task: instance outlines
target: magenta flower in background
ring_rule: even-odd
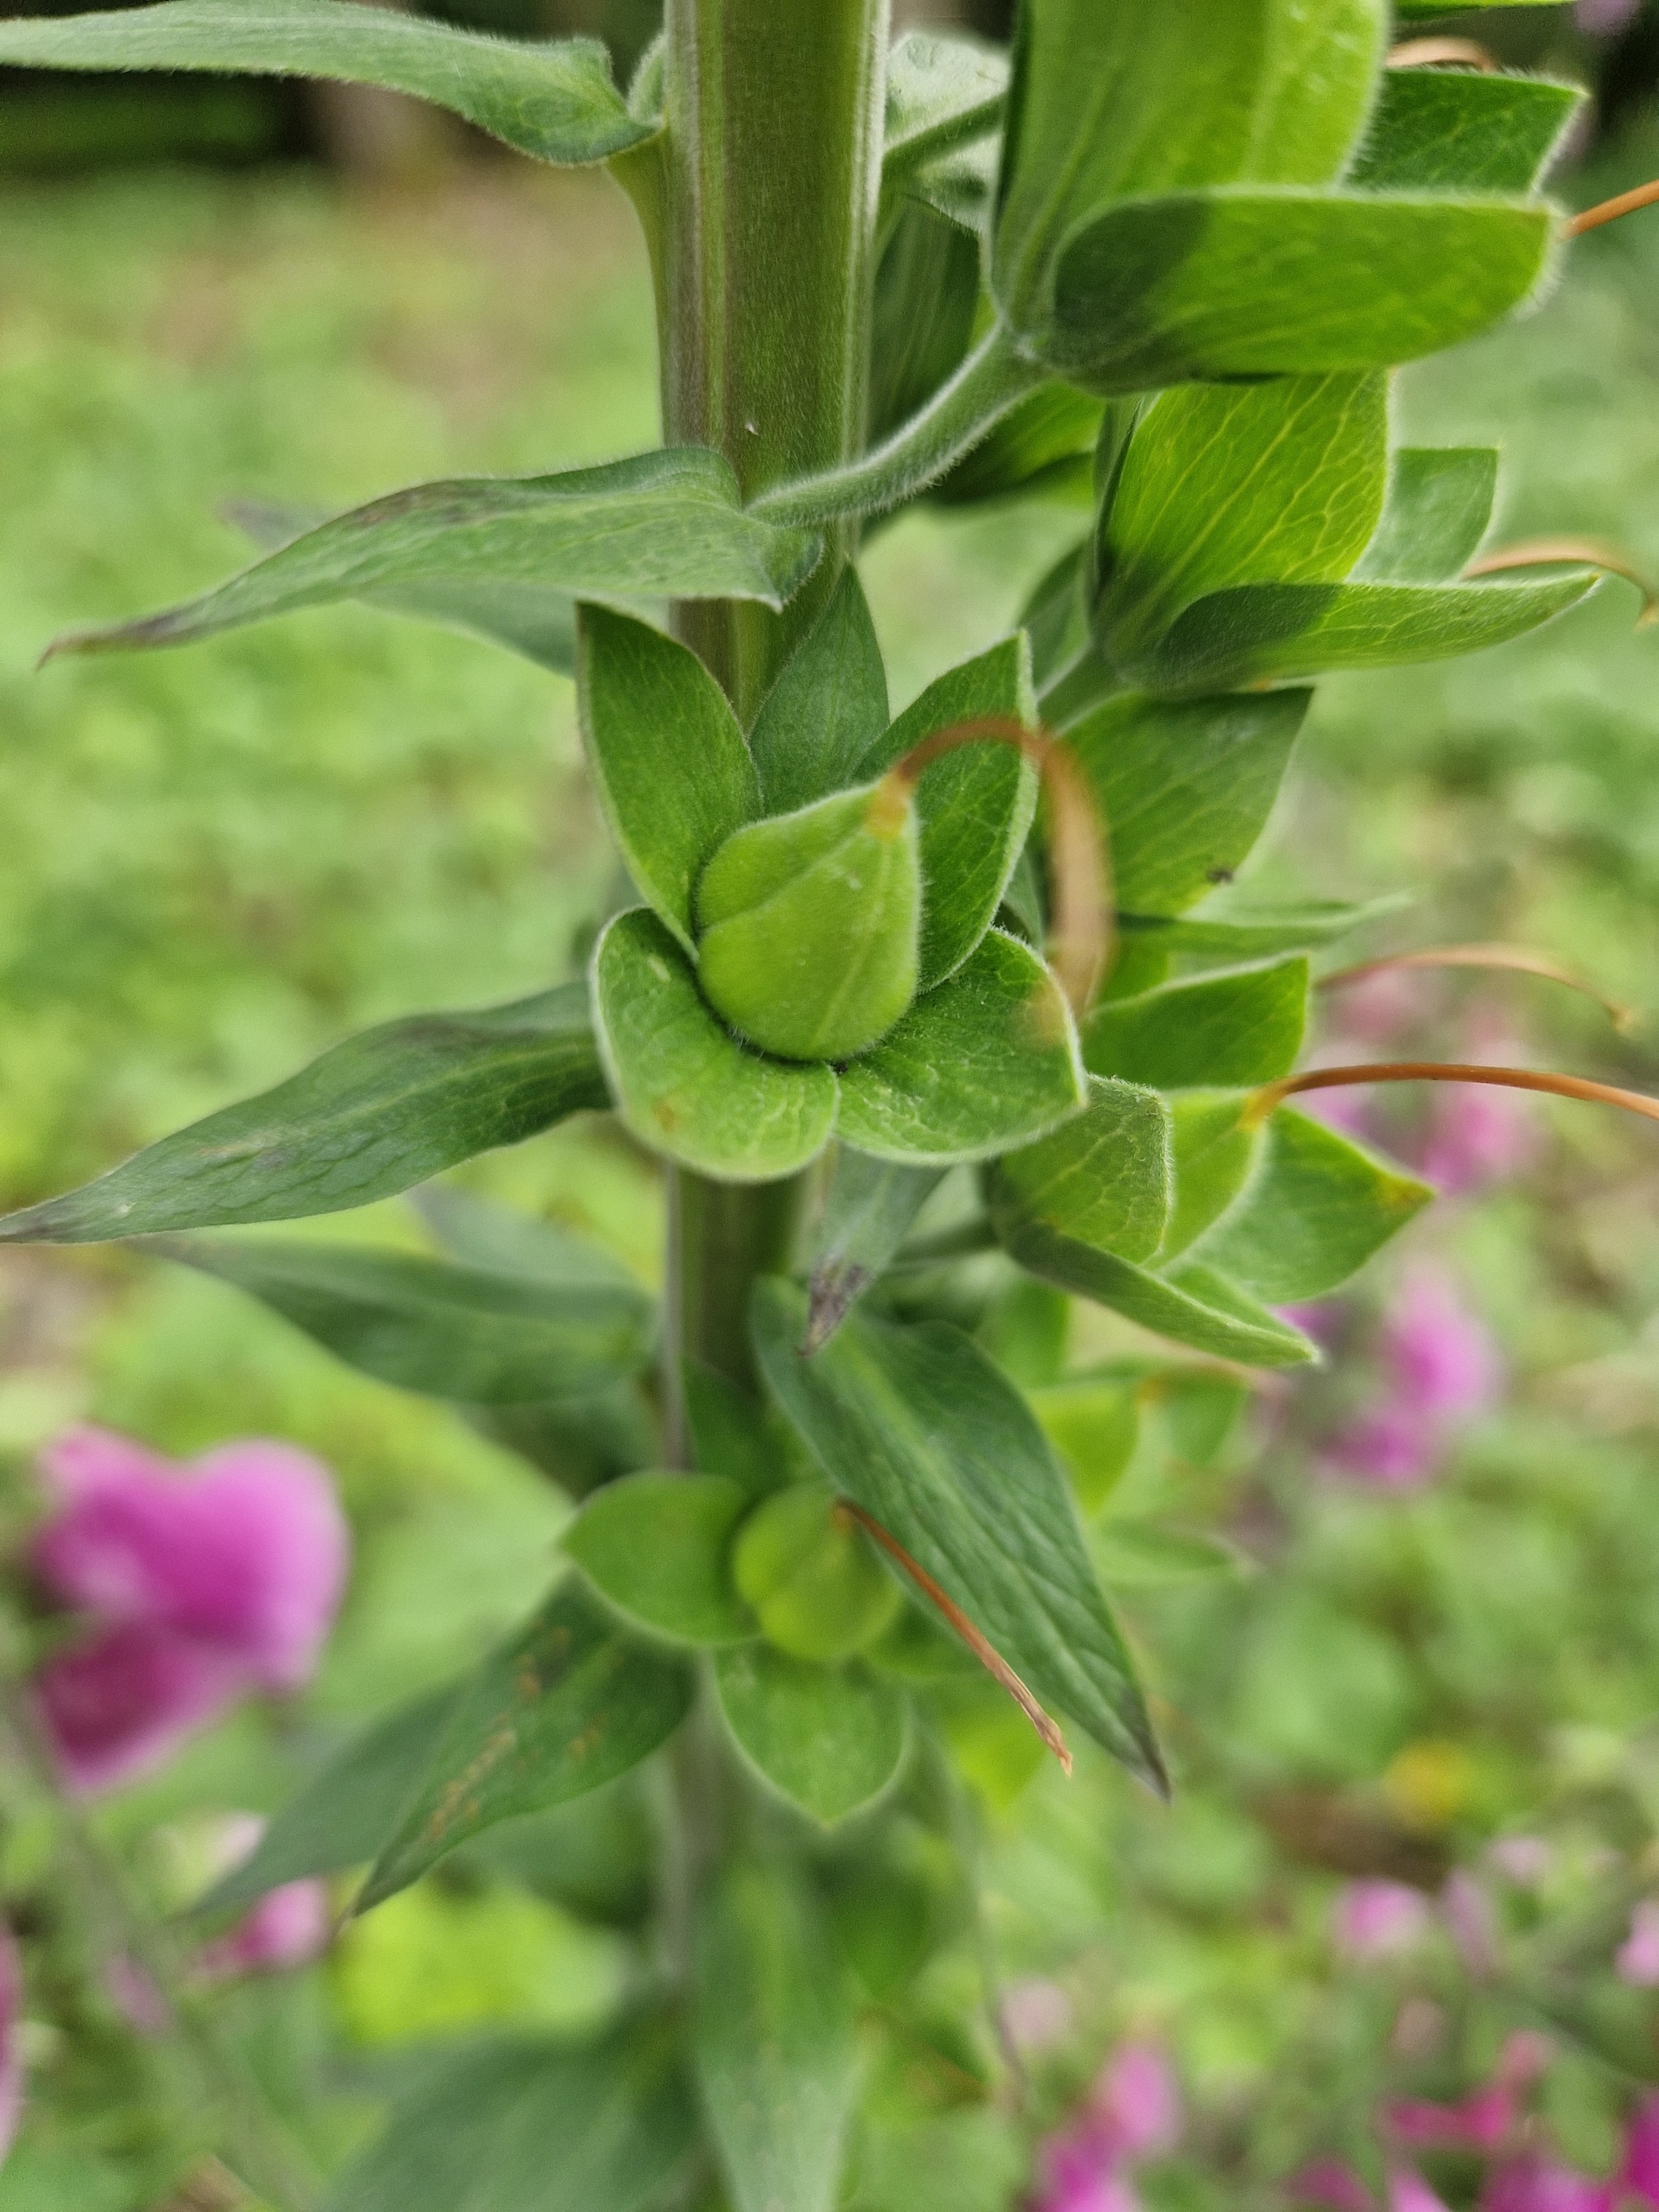
[[[1431,1923],[1427,1902],[1419,1892],[1405,1885],[1382,1879],[1350,1881],[1339,1892],[1332,1914],[1332,1937],[1335,1948],[1352,1961],[1366,1962],[1397,1954],[1419,1942]]]
[[[25,2094],[25,2075],[20,2045],[19,2028],[23,2001],[23,1980],[21,1959],[9,1928],[0,1923],[0,2165],[9,2153],[21,2118]]]
[[[1613,2212],[1613,2191],[1610,2184],[1600,2182],[1532,2148],[1496,2163],[1489,2172],[1480,2198],[1481,2212]]]
[[[1642,0],[1577,0],[1574,14],[1577,27],[1592,36],[1610,37],[1616,35],[1637,18]]]
[[[1001,2014],[1004,2030],[1018,2051],[1033,2057],[1063,2043],[1073,2028],[1074,2015],[1071,2001],[1059,1984],[1042,1977],[1030,1977],[1011,1984],[1002,1994]]]
[[[1477,1981],[1489,1978],[1498,1968],[1498,1919],[1486,1891],[1466,1869],[1455,1869],[1440,1891],[1440,1914],[1468,1973]]]
[[[1326,1455],[1338,1470],[1383,1488],[1407,1489],[1419,1486],[1435,1472],[1457,1425],[1485,1409],[1498,1395],[1502,1370],[1490,1333],[1462,1298],[1450,1275],[1437,1266],[1421,1262],[1407,1273],[1385,1317],[1378,1342],[1384,1395],[1332,1440]]]
[[[1490,1863],[1513,1886],[1525,1889],[1537,1888],[1548,1878],[1555,1857],[1552,1845],[1543,1838],[1523,1835],[1497,1838],[1487,1847],[1486,1856]]]
[[[1345,2161],[1332,2158],[1320,2158],[1309,2161],[1286,2184],[1286,2194],[1294,2203],[1324,2208],[1326,2212],[1374,2212],[1374,2196],[1362,2177]]]
[[[259,1439],[222,1447],[181,1468],[110,1431],[83,1426],[58,1439],[42,1463],[58,1507],[36,1534],[31,1560],[40,1584],[60,1603],[92,1617],[89,1637],[46,1662],[35,1678],[40,1710],[68,1787],[82,1795],[109,1788],[150,1769],[250,1692],[292,1692],[312,1673],[341,1600],[349,1555],[349,1535],[328,1470],[306,1453]]]
[[[1130,2176],[1134,2164],[1166,2154],[1178,2142],[1182,2122],[1180,2094],[1170,2061],[1161,2048],[1143,2040],[1121,2045],[1105,2065],[1079,2112],[1066,2128],[1049,2138],[1040,2151],[1041,2188],[1032,2212],[1139,2212],[1139,2203]]]
[[[1542,1141],[1536,1117],[1519,1093],[1491,1086],[1465,1084],[1437,1086],[1419,1164],[1422,1176],[1444,1196],[1461,1195],[1513,1177],[1534,1163]],[[1513,1063],[1516,1054],[1500,1048],[1480,1056]]]
[[[1617,2177],[1620,2191],[1626,2196],[1638,2197],[1659,2212],[1659,2094],[1647,2098],[1633,2117],[1627,2130],[1622,2160]]]
[[[1410,2167],[1398,2167],[1389,2173],[1388,2195],[1389,2212],[1449,2212],[1443,2202],[1419,2172]]]
[[[207,1982],[221,1982],[252,1974],[288,1971],[312,1963],[326,1951],[332,1932],[332,1917],[325,1883],[312,1878],[275,1889],[256,1903],[230,1930],[204,1947],[195,1962],[195,1974]]]
[[[1632,1986],[1645,1988],[1659,1987],[1659,1904],[1644,1899],[1635,1905],[1627,1938],[1616,1954],[1614,1964],[1618,1978]]]

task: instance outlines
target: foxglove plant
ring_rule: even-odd
[[[952,1255],[982,1251],[1214,1361],[1288,1368],[1313,1349],[1274,1310],[1328,1292],[1427,1201],[1427,1188],[1283,1102],[1300,1087],[1447,1075],[1614,1096],[1577,1079],[1405,1063],[1297,1073],[1313,953],[1360,917],[1348,908],[1253,909],[1216,899],[1262,830],[1318,675],[1496,646],[1583,600],[1615,559],[1560,539],[1486,554],[1497,457],[1393,443],[1388,372],[1489,328],[1541,293],[1565,233],[1540,181],[1581,101],[1573,88],[1471,66],[1467,42],[1394,40],[1384,0],[1023,0],[1012,55],[920,34],[890,46],[885,0],[668,0],[665,31],[623,96],[593,42],[514,46],[339,0],[167,0],[161,6],[0,25],[0,62],[82,69],[250,70],[368,82],[436,101],[538,161],[607,166],[639,210],[656,280],[664,446],[579,471],[418,485],[329,520],[250,510],[262,558],[191,603],[60,641],[57,652],[157,648],[343,599],[452,624],[575,678],[590,772],[637,901],[605,923],[586,976],[507,1006],[394,1022],[3,1227],[13,1241],[126,1241],[239,1286],[371,1376],[474,1408],[580,1493],[562,1575],[538,1614],[470,1676],[388,1716],[322,1773],[214,1897],[220,1905],[367,1861],[366,1911],[495,1822],[574,1801],[653,1760],[663,1847],[632,2007],[600,2042],[492,2045],[425,2076],[330,2200],[357,2212],[728,2203],[737,2212],[828,2212],[857,2147],[860,2049],[896,2054],[923,2032],[928,1960],[961,1923],[964,1816],[946,1719],[975,1695],[1011,1698],[1066,1765],[1065,1721],[1158,1790],[1166,1768],[1074,1499],[1022,1391],[969,1333]],[[907,503],[1048,496],[1086,498],[1089,522],[1004,636],[894,716],[855,562],[861,532]],[[604,1253],[442,1189],[422,1195],[432,1253],[199,1232],[328,1212],[392,1195],[582,1110],[608,1112],[664,1165],[672,1217],[662,1311]],[[956,1170],[963,1207],[917,1218]]]

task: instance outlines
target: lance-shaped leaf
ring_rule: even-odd
[[[1092,457],[1100,427],[1101,404],[1065,384],[1043,385],[993,427],[989,434],[930,489],[928,497],[940,505],[960,506],[1017,495],[1048,495],[1087,501],[1092,474]]]
[[[1030,1273],[1060,1289],[1111,1308],[1138,1325],[1207,1354],[1249,1365],[1274,1367],[1304,1364],[1317,1356],[1309,1340],[1224,1279],[1200,1268],[1162,1275],[1069,1237],[1042,1223],[1013,1220],[1006,1224],[1002,1241],[1010,1255]]]
[[[1492,448],[1401,448],[1391,455],[1388,493],[1378,531],[1353,571],[1358,580],[1417,584],[1449,581],[1460,576],[1479,547],[1489,525],[1497,487],[1498,454]]]
[[[700,1171],[733,1182],[764,1182],[792,1174],[814,1159],[830,1137],[836,1115],[837,1079],[830,1067],[766,1059],[740,1043],[710,1010],[699,992],[695,972],[665,925],[645,909],[635,909],[609,923],[595,951],[594,1010],[600,1047],[623,1120],[648,1148]]]
[[[436,1184],[416,1193],[411,1202],[446,1255],[471,1267],[566,1285],[590,1284],[637,1288],[636,1279],[616,1256],[599,1243],[550,1221],[476,1196],[452,1185]]]
[[[1024,334],[1029,349],[1058,373],[1103,397],[1196,381],[1334,373],[1386,367],[1443,349],[1480,334],[1525,302],[1545,277],[1556,219],[1541,204],[1224,188],[1122,203],[1071,238],[1056,269],[1052,315]]]
[[[924,888],[920,987],[927,991],[960,968],[988,930],[1030,828],[1037,795],[1035,773],[1020,751],[998,742],[962,747],[934,762],[923,772],[915,791]],[[935,680],[859,763],[859,780],[873,780],[936,731],[981,718],[1003,718],[1030,727],[1036,719],[1027,641],[1018,633]]]
[[[689,1358],[682,1358],[680,1376],[684,1414],[696,1468],[705,1475],[718,1476],[736,1483],[751,1502],[766,1497],[802,1472],[791,1465],[791,1437],[772,1409],[711,1368]]]
[[[1342,669],[1400,665],[1474,653],[1524,635],[1577,604],[1596,588],[1601,574],[1585,566],[1565,563],[1553,575],[1526,582],[1502,576],[1461,585],[1422,586],[1364,581],[1324,586],[1247,586],[1204,599],[1189,608],[1135,675],[1150,688],[1188,694]]]
[[[898,1249],[920,1211],[943,1178],[944,1169],[876,1159],[846,1145],[839,1149],[816,1236],[810,1285],[810,1316],[805,1349],[816,1350],[828,1340],[862,1293],[881,1275]]]
[[[878,265],[872,320],[869,442],[878,445],[927,403],[963,362],[973,337],[980,297],[980,250],[975,236],[921,201],[906,198],[900,208]]]
[[[1163,1768],[1131,1664],[1088,1559],[1074,1504],[1040,1426],[1015,1388],[972,1341],[945,1323],[899,1328],[854,1313],[834,1340],[810,1360],[799,1355],[806,1302],[794,1287],[772,1279],[757,1285],[752,1309],[756,1347],[769,1384],[832,1482],[893,1537],[991,1643],[1039,1700],[1064,1711],[1114,1755],[1161,1787]]]
[[[632,119],[612,80],[606,49],[597,39],[520,44],[473,34],[413,15],[364,9],[344,0],[167,0],[167,3],[75,16],[15,21],[0,26],[0,64],[94,71],[189,70],[313,77],[384,88],[434,102],[523,153],[555,164],[594,164],[651,135],[651,128]]]
[[[880,739],[890,724],[885,672],[868,606],[854,568],[847,566],[818,621],[788,659],[763,702],[750,735],[750,748],[769,814],[791,811],[858,781],[858,763]]]
[[[596,599],[737,597],[780,607],[817,562],[820,541],[811,533],[744,512],[734,473],[720,456],[700,448],[667,449],[595,467],[521,479],[452,479],[392,493],[319,526],[202,597],[155,615],[65,636],[54,652],[118,650],[185,643],[276,615],[464,575],[477,582],[526,584]]]
[[[1051,973],[1030,949],[1000,932],[992,930],[959,973],[918,1000],[883,1042],[842,1072],[839,1132],[848,1142],[878,1158],[937,1164],[987,1158],[1059,1125],[1085,1103],[1085,1080],[1069,1009]]]
[[[651,1358],[654,1337],[653,1304],[643,1290],[627,1283],[559,1283],[453,1264],[393,1250],[283,1238],[203,1239],[165,1237],[143,1240],[142,1248],[212,1275],[255,1297],[343,1361],[384,1382],[417,1392],[477,1405],[520,1404],[593,1394],[640,1370]]]
[[[1238,1086],[1271,1081],[1290,1071],[1300,1048],[1306,1022],[1310,970],[1305,958],[1292,957],[1263,965],[1201,976],[1101,1005],[1091,1016],[1085,1033],[1085,1056],[1092,1072],[1163,1089]]]
[[[729,1865],[705,1898],[697,1932],[695,2052],[702,2094],[737,2212],[831,2212],[838,2201],[842,2145],[857,2080],[853,1991],[820,1900],[800,1870],[780,1857]]]
[[[581,610],[577,696],[587,756],[605,812],[629,872],[641,891],[689,952],[694,949],[692,895],[702,870],[718,847],[760,811],[760,787],[740,727],[714,678],[690,649],[632,617],[591,605]]]
[[[454,1847],[498,1822],[574,1799],[637,1765],[675,1731],[691,1702],[691,1680],[682,1662],[625,1636],[610,1613],[576,1581],[562,1584],[523,1630],[499,1648],[459,1692],[419,1790],[376,1860],[355,1908],[363,1912],[413,1881]]]
[[[751,1500],[738,1482],[716,1475],[698,1476],[647,1471],[605,1486],[590,1498],[560,1539],[562,1547],[608,1602],[648,1633],[691,1645],[714,1646],[745,1642],[758,1633],[757,1624],[732,1588],[728,1565],[732,1534]]]
[[[1139,1261],[1156,1254],[1164,1232],[1173,1193],[1170,1109],[1155,1091],[1096,1078],[1091,1079],[1091,1103],[1086,1112],[1037,1143],[1005,1154],[987,1176],[995,1216],[1041,1221],[1084,1242]]]
[[[362,603],[388,612],[440,624],[501,646],[555,673],[571,675],[576,665],[576,607],[570,593],[548,590],[537,583],[473,579],[462,571],[364,593]],[[276,550],[329,520],[326,511],[293,507],[270,501],[236,501],[225,510],[225,516],[264,550]]]
[[[161,1231],[301,1218],[359,1206],[404,1190],[479,1152],[524,1140],[573,1112],[610,1104],[588,1014],[586,985],[579,983],[479,1012],[417,1016],[384,1024],[343,1042],[273,1090],[218,1112],[154,1145],[85,1187],[0,1220],[0,1241],[75,1243]]]
[[[340,1872],[373,1861],[392,1835],[434,1759],[463,1685],[451,1682],[404,1704],[365,1729],[338,1749],[267,1826],[252,1853],[210,1888],[194,1909],[202,1914],[244,1907],[271,1889],[311,1876]]]
[[[1188,1091],[1170,1100],[1175,1200],[1157,1258],[1164,1267],[1177,1259],[1233,1205],[1256,1162],[1262,1141],[1261,1134],[1244,1127],[1243,1116],[1249,1092]]]
[[[322,2212],[640,2212],[659,2196],[696,2145],[696,2115],[672,2024],[644,2018],[634,2021],[594,2044],[573,2045],[568,2040],[494,2036],[418,2069],[393,2103],[385,2132],[353,2157],[329,2189]]]
[[[925,164],[960,144],[994,130],[1000,120],[1008,80],[1008,60],[994,47],[933,33],[914,31],[897,40],[888,56],[883,171],[883,191],[891,192]]]
[[[1129,673],[1145,663],[1187,606],[1214,592],[1243,584],[1322,582],[1345,577],[1372,538],[1382,512],[1388,475],[1386,380],[1374,373],[1276,380],[1254,386],[1190,387],[1164,392],[1144,410],[1127,442],[1097,533],[1094,631],[1110,665]]]
[[[762,1643],[718,1654],[714,1675],[720,1706],[733,1739],[759,1775],[778,1793],[822,1825],[832,1825],[869,1804],[886,1790],[898,1771],[907,1742],[908,1707],[902,1692],[856,1661],[836,1668],[797,1660]]]
[[[1267,1304],[1284,1304],[1323,1297],[1343,1283],[1433,1197],[1432,1188],[1304,1115],[1283,1108],[1271,1117],[1263,1133],[1260,1158],[1240,1200],[1194,1249],[1192,1258],[1216,1269]]]
[[[1361,904],[1322,902],[1231,908],[1224,915],[1173,917],[1119,913],[1116,929],[1126,951],[1143,946],[1193,963],[1243,965],[1280,953],[1316,949],[1393,909],[1395,901],[1382,900]]]
[[[1346,180],[1352,187],[1387,191],[1455,191],[1528,195],[1539,188],[1556,152],[1587,96],[1581,88],[1546,80],[1478,70],[1407,68],[1386,71],[1376,107]]]
[[[1109,832],[1118,906],[1136,916],[1177,914],[1231,877],[1249,853],[1267,823],[1312,695],[1303,690],[1255,697],[1212,698],[1185,703],[1161,702],[1134,693],[1107,700],[1067,730],[1066,742],[1082,768]]]

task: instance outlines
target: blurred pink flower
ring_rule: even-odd
[[[1643,0],[1577,0],[1574,14],[1578,28],[1594,37],[1613,37],[1636,20]]]
[[[1530,2148],[1492,2166],[1480,2197],[1481,2212],[1613,2212],[1614,2195],[1611,2184],[1597,2182]]]
[[[1374,2198],[1369,2186],[1352,2166],[1334,2158],[1318,2158],[1306,2163],[1286,2184],[1286,2193],[1294,2203],[1325,2208],[1327,2212],[1373,2212]]]
[[[1385,1488],[1407,1489],[1419,1486],[1433,1474],[1455,1426],[1486,1407],[1496,1397],[1502,1376],[1496,1349],[1485,1326],[1462,1299],[1451,1278],[1438,1267],[1420,1263],[1407,1273],[1383,1321],[1378,1346],[1383,1379],[1383,1395],[1331,1441],[1326,1455],[1335,1468]]]
[[[1551,1871],[1554,1856],[1553,1847],[1543,1838],[1520,1835],[1498,1838],[1488,1845],[1486,1855],[1490,1863],[1508,1881],[1518,1888],[1535,1888],[1544,1882]]]
[[[1053,2048],[1066,2038],[1073,2023],[1073,2008],[1064,1990],[1055,1982],[1042,1977],[1031,1977],[1012,1984],[1002,1994],[1001,2015],[1005,2031],[1018,2051],[1033,2055]]]
[[[136,2033],[145,2038],[156,2038],[168,2032],[173,2018],[167,2002],[151,1975],[127,1953],[118,1953],[107,1960],[101,1975],[105,1990],[116,2011]]]
[[[39,1580],[58,1602],[93,1616],[91,1636],[46,1662],[35,1680],[40,1708],[69,1787],[82,1794],[108,1788],[153,1766],[250,1690],[292,1691],[310,1675],[338,1605],[349,1555],[349,1536],[327,1470],[309,1455],[282,1444],[255,1440],[224,1447],[182,1468],[109,1431],[84,1426],[58,1440],[42,1462],[58,1507],[36,1534],[31,1559]]]
[[[1389,1880],[1366,1880],[1346,1883],[1338,1894],[1333,1911],[1332,1935],[1336,1948],[1351,1960],[1364,1962],[1395,1954],[1417,1944],[1427,1930],[1430,1917],[1426,1901],[1419,1891]]]
[[[1488,1085],[1461,1084],[1437,1087],[1420,1161],[1420,1173],[1445,1196],[1459,1195],[1517,1176],[1535,1160],[1542,1142],[1536,1116],[1520,1093]],[[1490,1055],[1494,1061],[1506,1055],[1498,1051]]]
[[[1632,1986],[1645,1988],[1659,1987],[1659,1903],[1644,1899],[1634,1906],[1628,1936],[1615,1955],[1615,1972],[1620,1978]]]
[[[1389,2212],[1449,2212],[1443,2202],[1419,2173],[1409,2167],[1399,2167],[1391,2171],[1389,2179]]]
[[[1034,2205],[1034,2212],[1140,2212],[1140,2201],[1127,2177],[1100,2157],[1088,2144],[1065,2137],[1051,2140],[1042,2156],[1042,2186]]]
[[[331,1937],[332,1919],[326,1885],[319,1880],[304,1880],[267,1893],[229,1931],[205,1946],[196,1960],[194,1972],[204,1981],[219,1982],[253,1973],[281,1972],[307,1965],[323,1954]]]
[[[1404,1407],[1387,1404],[1360,1414],[1334,1438],[1326,1453],[1330,1463],[1340,1472],[1383,1489],[1410,1490],[1419,1487],[1433,1474],[1438,1459],[1438,1438],[1420,1416]]]
[[[25,2075],[18,2033],[23,2001],[23,1979],[21,1958],[9,1928],[0,1922],[0,2164],[3,2163],[11,2148],[21,2118],[25,2095]]]
[[[1659,2094],[1647,2097],[1629,2123],[1618,2180],[1622,2192],[1642,2199],[1659,2212]]]
[[[1384,2106],[1380,2116],[1384,2130],[1395,2141],[1413,2148],[1456,2149],[1489,2154],[1501,2150],[1520,2120],[1523,2099],[1548,2067],[1554,2050],[1548,2037],[1532,2031],[1517,2031],[1506,2039],[1490,2082],[1449,2106],[1419,2100],[1401,2100]],[[1509,2212],[1525,2212],[1525,2207],[1509,2207]]]
[[[1386,966],[1340,988],[1339,1000],[1341,1026],[1345,1034],[1371,1046],[1382,1044],[1423,1023],[1429,1016],[1434,995],[1433,981],[1424,970]]]
[[[1498,1965],[1497,1919],[1487,1892],[1466,1869],[1457,1869],[1449,1876],[1439,1894],[1440,1914],[1467,1972],[1476,1980],[1490,1978]]]
[[[1127,2172],[1134,2162],[1163,2155],[1176,2146],[1182,2125],[1179,2091],[1166,2055],[1154,2045],[1131,2041],[1121,2045],[1104,2066],[1081,2111],[1067,2127],[1048,2139],[1039,2153],[1042,2185],[1032,2212],[1139,2212],[1139,2202]]]

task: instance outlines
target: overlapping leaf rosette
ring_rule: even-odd
[[[65,641],[80,651],[183,643],[261,617],[347,599],[461,627],[576,677],[590,769],[638,900],[605,923],[587,976],[507,1006],[393,1022],[3,1228],[13,1240],[131,1239],[241,1287],[371,1376],[464,1405],[583,1499],[564,1543],[572,1566],[536,1619],[474,1674],[393,1714],[325,1771],[216,1901],[367,1861],[366,1907],[495,1823],[587,1798],[666,1742],[707,1683],[729,1739],[768,1791],[823,1827],[884,1799],[872,1976],[902,1990],[956,1910],[925,1849],[950,1824],[930,1747],[985,1668],[1061,1755],[1065,1719],[1158,1787],[1164,1768],[1100,1571],[1132,1552],[1101,1511],[1149,1375],[1176,1397],[1314,1356],[1279,1310],[1332,1290],[1427,1200],[1425,1186],[1275,1097],[1302,1050],[1312,962],[1357,911],[1251,908],[1228,888],[1267,823],[1317,674],[1495,646],[1582,600],[1601,569],[1554,546],[1483,557],[1497,479],[1492,453],[1390,447],[1389,368],[1483,331],[1540,291],[1561,226],[1540,184],[1581,99],[1570,87],[1474,69],[1391,66],[1382,0],[1026,1],[1012,60],[928,36],[895,49],[878,233],[868,455],[745,504],[723,458],[688,448],[532,478],[420,485],[313,527],[264,509],[247,519],[272,550],[240,576],[184,607]],[[661,1471],[654,1302],[597,1247],[434,1185],[420,1195],[428,1251],[196,1233],[326,1212],[387,1197],[579,1112],[611,1113],[676,1175],[807,1193],[803,1243],[755,1288],[752,1392],[692,1362],[674,1375],[696,1472]],[[539,159],[612,161],[647,214],[661,188],[659,82],[649,58],[624,101],[590,46],[514,48],[326,0],[175,4],[0,30],[0,59],[83,66],[282,68],[389,84],[444,101]],[[1009,635],[933,684],[896,720],[859,579],[827,551],[864,520],[921,496],[957,504],[1026,495],[1073,501],[1081,532]],[[812,1885],[773,1866],[736,1866],[708,1908],[698,2067],[727,2168],[753,2179],[746,1997],[775,1954],[815,1992],[818,2118],[794,2129],[789,2159],[830,2172],[851,2090],[851,2004]],[[1024,1395],[940,1265],[963,1249],[1135,1322],[1179,1349]],[[819,611],[746,727],[660,603],[786,604],[807,589]],[[1110,846],[1112,960],[1086,995],[1054,942],[1070,878],[1059,801],[1040,807],[1037,762],[1058,756]],[[694,2127],[662,2023],[647,2009],[626,2032],[625,2075],[668,2172]],[[511,2094],[578,2124],[589,2061],[541,2057]],[[461,2155],[460,2093],[399,2118],[400,2157]],[[916,1226],[950,1177],[970,1194],[944,1239]]]

